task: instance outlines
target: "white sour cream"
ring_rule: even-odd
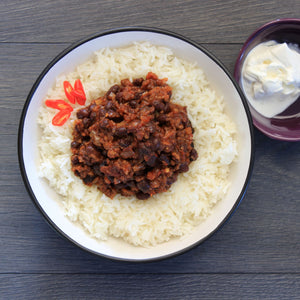
[[[255,110],[264,116],[270,118],[281,113],[293,103],[297,100],[300,95],[300,56],[299,49],[295,46],[284,43],[280,44],[273,41],[270,41],[260,44],[251,50],[247,56],[242,69],[241,83],[245,94],[248,100]]]

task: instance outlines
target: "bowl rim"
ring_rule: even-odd
[[[235,80],[239,83],[239,78],[241,75],[239,71],[239,67],[241,66],[241,62],[244,58],[244,56],[245,52],[251,43],[253,39],[272,26],[288,24],[299,24],[300,26],[300,18],[279,18],[274,20],[273,20],[266,23],[257,28],[246,40],[240,50],[235,63],[234,72],[234,76]],[[273,139],[284,141],[286,141],[295,142],[300,141],[300,136],[298,137],[286,137],[283,135],[278,136],[278,135],[271,132],[265,129],[265,128],[256,118],[252,116],[252,118],[254,126],[267,136]],[[246,95],[245,98],[247,98]]]
[[[252,118],[247,101],[241,89],[234,78],[220,60],[202,46],[187,38],[181,35],[168,30],[153,27],[139,26],[132,26],[128,27],[121,27],[103,31],[99,33],[93,34],[72,44],[53,58],[46,66],[37,78],[32,87],[27,97],[23,107],[19,123],[18,136],[18,158],[21,175],[26,189],[33,203],[43,216],[52,229],[65,239],[72,243],[81,249],[98,257],[102,257],[116,261],[141,263],[142,262],[150,262],[159,261],[180,255],[192,249],[201,244],[208,239],[223,227],[237,209],[245,195],[247,189],[249,185],[251,176],[253,171],[255,150],[254,135],[254,131],[252,123]],[[111,34],[132,31],[142,31],[166,35],[175,38],[179,39],[193,46],[204,53],[222,69],[234,86],[241,100],[247,119],[247,123],[250,134],[250,151],[249,164],[244,184],[238,196],[227,215],[223,219],[214,230],[196,242],[177,251],[159,256],[143,259],[139,259],[125,258],[107,255],[90,249],[81,244],[69,236],[51,220],[48,215],[41,206],[33,191],[28,177],[26,172],[23,154],[23,134],[27,111],[30,105],[33,96],[37,88],[47,73],[56,63],[70,52],[84,44],[94,39]]]

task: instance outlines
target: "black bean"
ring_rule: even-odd
[[[118,85],[114,85],[108,90],[107,94],[108,96],[111,92],[112,93],[116,94],[120,89],[120,86]]]
[[[114,107],[114,103],[111,101],[107,102],[107,103],[105,107],[107,110],[108,110]]]
[[[99,112],[99,116],[102,117],[104,117],[105,116],[107,111],[106,111],[105,107],[101,106],[98,111]]]
[[[100,165],[98,164],[94,164],[93,166],[93,170],[96,175],[101,176],[104,174],[100,171]]]
[[[167,116],[163,114],[159,114],[157,118],[157,121],[161,124],[165,124],[167,121]]]
[[[75,124],[75,131],[79,134],[83,133],[82,132],[82,128],[83,129],[82,123],[79,122]]]
[[[75,141],[74,140],[71,144],[71,148],[78,148],[81,144]]]
[[[105,118],[103,119],[99,122],[99,126],[102,128],[106,128],[107,127],[109,123],[108,119]]]
[[[144,193],[148,193],[150,189],[150,185],[149,184],[146,180],[143,180],[137,183],[137,188]]]
[[[173,176],[168,177],[166,183],[168,185],[170,185],[174,183],[177,179],[177,175],[173,174]]]
[[[146,193],[138,192],[136,195],[136,197],[140,200],[145,200],[149,198],[150,196],[150,195]]]
[[[96,106],[96,104],[94,103],[89,106],[89,110],[92,111]]]
[[[159,150],[161,145],[160,140],[158,138],[154,138],[152,141],[151,148],[153,152],[154,150],[154,152]]]
[[[79,160],[77,155],[73,155],[71,158],[71,161],[72,165],[78,165],[79,164]]]
[[[118,137],[122,137],[126,135],[127,135],[127,129],[124,127],[118,127],[120,128],[116,128],[114,135]]]
[[[78,119],[82,119],[88,117],[90,113],[88,109],[86,108],[82,108],[84,109],[80,109],[77,113],[77,117]]]
[[[97,115],[97,113],[93,111],[92,111],[90,115],[90,119],[93,121],[96,119]]]
[[[85,151],[86,149],[87,154],[90,154],[95,152],[95,148],[91,145],[93,144],[89,144],[87,145]]]
[[[197,152],[193,147],[190,153],[190,157],[191,161],[195,161],[198,157],[198,153]]]
[[[83,121],[82,121],[85,128],[88,128],[90,124],[90,119],[88,118],[83,118]]]
[[[155,108],[158,112],[164,111],[164,107],[165,107],[164,103],[162,103],[162,102],[158,100],[154,100],[153,103],[153,104]]]
[[[113,118],[116,117],[116,112],[113,110],[111,109],[107,111],[105,115],[106,116],[109,118]]]
[[[129,106],[132,108],[136,108],[138,104],[137,101],[133,100],[129,102]]]
[[[124,183],[118,183],[120,184],[116,184],[115,187],[119,190],[126,188],[127,188],[127,185]]]
[[[185,162],[181,164],[179,170],[181,172],[187,172],[189,169],[188,163],[186,162]]]
[[[168,101],[164,107],[164,113],[169,113],[171,111],[170,104]]]
[[[151,167],[154,167],[156,163],[157,159],[157,156],[155,154],[151,154],[151,155],[148,159],[147,161],[146,159],[146,164]]]
[[[123,93],[122,92],[118,92],[116,95],[116,99],[120,104],[120,102],[123,98]]]
[[[92,183],[92,182],[95,178],[95,176],[91,176],[87,175],[84,179],[83,177],[83,180],[85,184],[89,184]]]
[[[136,188],[136,184],[135,181],[132,180],[127,182],[127,186],[131,188],[131,189],[135,189]]]
[[[141,86],[144,80],[143,78],[136,78],[138,79],[134,79],[132,83],[133,83],[133,85],[137,86]]]

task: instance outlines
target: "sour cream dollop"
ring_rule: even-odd
[[[270,118],[275,116],[281,113],[298,99],[300,95],[300,51],[296,46],[284,43],[278,43],[274,41],[268,41],[258,45],[250,51],[246,58],[242,69],[241,84],[248,100],[255,110],[264,116]]]

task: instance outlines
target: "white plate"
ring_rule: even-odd
[[[193,247],[206,239],[216,231],[228,218],[237,207],[244,195],[249,181],[253,164],[253,138],[252,123],[249,110],[242,93],[232,77],[220,62],[200,46],[176,34],[156,29],[142,28],[125,28],[109,31],[87,39],[67,49],[52,61],[45,69],[37,80],[32,89],[25,104],[20,122],[19,135],[19,162],[25,184],[35,204],[50,224],[65,237],[82,248],[99,255],[120,260],[141,261],[161,259],[181,253]],[[117,239],[112,238],[105,242],[100,242],[92,238],[80,227],[64,216],[64,212],[60,204],[59,197],[38,174],[37,158],[39,154],[37,146],[40,135],[40,129],[36,121],[38,117],[38,110],[48,90],[59,75],[63,72],[71,72],[75,61],[79,64],[87,60],[93,53],[101,48],[108,47],[113,48],[128,45],[134,41],[148,41],[155,45],[162,45],[171,48],[176,56],[197,63],[204,71],[213,88],[224,97],[227,112],[237,125],[238,131],[239,159],[232,167],[230,175],[231,187],[226,197],[216,205],[211,216],[193,230],[191,234],[181,239],[175,239],[151,248],[136,247]]]

